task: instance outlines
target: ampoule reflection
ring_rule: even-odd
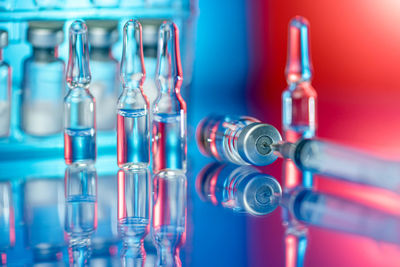
[[[10,182],[0,182],[0,265],[5,266],[7,265],[7,251],[15,245],[15,230],[14,211],[14,207],[12,195],[12,188]]]
[[[289,23],[287,59],[285,74],[288,85],[282,95],[282,116],[283,134],[285,141],[291,142],[295,142],[302,138],[311,138],[315,136],[316,129],[317,125],[316,110],[317,93],[311,84],[312,74],[312,67],[309,40],[309,22],[304,17],[296,16]],[[311,187],[313,182],[311,172],[299,172],[291,160],[285,160],[284,165],[284,183],[293,188],[299,180],[306,187]]]
[[[64,155],[66,164],[79,163],[93,163],[96,159],[96,135],[95,112],[95,101],[89,90],[89,86],[91,79],[91,75],[89,65],[89,58],[88,43],[87,28],[83,20],[77,20],[72,23],[69,30],[69,56],[66,79],[69,90],[64,100],[64,114],[65,118],[64,127]]]
[[[3,56],[3,50],[8,44],[8,32],[0,28],[0,138],[6,137],[9,135],[10,127],[10,122],[11,100],[11,68],[8,63],[5,62]]]
[[[62,259],[63,248],[66,244],[64,237],[64,222],[65,218],[64,207],[65,203],[64,192],[64,182],[62,177],[56,178],[31,178],[24,183],[24,220],[26,232],[26,247],[30,248],[33,252],[33,259],[36,263],[53,261],[56,262]]]
[[[124,25],[123,46],[123,52],[121,62],[121,78],[123,85],[123,91],[118,101],[117,108],[117,146],[118,166],[122,168],[145,167],[149,166],[150,156],[150,141],[149,122],[150,114],[149,103],[147,98],[143,91],[143,85],[146,73],[144,64],[142,38],[142,31],[141,24],[136,20],[130,20]]]
[[[185,242],[186,234],[187,180],[185,175],[181,172],[163,171],[155,175],[153,182],[154,186],[154,195],[152,221],[152,234],[153,242],[157,250],[157,257],[158,257],[156,266],[180,266],[182,265],[179,252]]]
[[[211,202],[215,205],[219,205],[231,209],[236,212],[247,213],[251,215],[259,216],[268,214],[274,211],[278,206],[281,200],[282,192],[280,185],[274,177],[262,173],[254,167],[248,166],[240,166],[229,164],[211,163],[203,168],[196,179],[196,191],[202,200]]]
[[[144,247],[144,239],[150,231],[151,207],[151,194],[152,190],[151,177],[150,173],[148,169],[142,169],[124,170],[122,169],[118,171],[118,218],[119,232],[122,239],[122,245],[121,256],[122,266],[144,266],[146,259],[146,253]]]
[[[69,250],[68,248],[70,266],[88,266],[90,261],[92,246],[91,241],[92,235],[97,227],[97,175],[95,167],[92,165],[70,165],[65,172],[65,200],[66,204],[65,213],[65,230],[69,238]]]
[[[283,205],[287,207],[295,218],[303,223],[333,230],[336,230],[352,234],[369,237],[378,241],[382,241],[391,243],[400,244],[400,216],[392,214],[367,206],[363,204],[336,196],[312,191],[313,190],[300,188],[295,190],[291,194],[284,197]]]
[[[156,83],[158,90],[158,96],[152,108],[152,148],[153,172],[156,173],[162,170],[179,170],[186,172],[187,135],[186,122],[186,104],[180,93],[183,78],[180,54],[178,27],[172,22],[163,22],[159,30],[156,78]]]

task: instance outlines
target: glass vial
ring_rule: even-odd
[[[92,235],[97,227],[97,173],[94,165],[73,165],[68,167],[65,172],[65,201],[66,205],[65,212],[65,231],[68,235],[69,241],[69,248],[68,250],[70,266],[89,266],[92,248]]]
[[[153,205],[152,228],[152,232],[153,242],[157,250],[158,259],[155,266],[182,266],[179,253],[179,248],[184,244],[186,236],[186,204],[187,186],[186,177],[182,172],[162,171],[155,176],[153,181],[154,185],[154,198]]]
[[[112,56],[112,47],[118,40],[118,21],[106,20],[87,20],[88,31],[88,35],[90,47],[90,55],[91,83],[90,90],[96,101],[96,126],[97,130],[109,131],[116,129],[116,120],[115,116],[117,99],[120,92],[119,70],[118,61]]]
[[[130,20],[124,25],[123,48],[123,52],[121,62],[121,78],[123,85],[123,91],[118,101],[117,108],[117,150],[118,166],[122,168],[148,167],[150,159],[150,143],[149,120],[150,116],[149,103],[147,98],[143,91],[143,85],[146,73],[144,64],[142,40],[142,33],[141,24],[136,20]]]
[[[7,251],[15,245],[15,232],[14,207],[12,195],[12,188],[10,182],[0,182],[0,266],[7,266]]]
[[[46,136],[62,132],[63,124],[62,116],[63,112],[63,98],[65,94],[65,79],[64,81],[65,66],[64,62],[58,58],[58,46],[64,41],[63,22],[48,21],[50,22],[30,22],[29,24],[27,40],[32,44],[34,54],[24,61],[24,73],[22,86],[21,121],[21,127],[24,132],[30,135],[37,136]]]
[[[96,159],[96,135],[95,112],[95,100],[89,91],[89,87],[91,79],[91,74],[89,66],[89,57],[87,31],[86,24],[81,20],[77,20],[72,23],[69,30],[69,58],[66,76],[66,81],[69,88],[69,91],[64,99],[64,114],[65,118],[64,125],[64,155],[66,164],[78,163],[85,164],[94,162]]]
[[[11,69],[9,65],[3,60],[3,50],[8,44],[8,32],[0,29],[0,138],[6,137],[9,135],[10,125],[11,96]]]
[[[261,123],[259,120],[252,117],[242,116],[223,116],[214,115],[204,118],[197,127],[196,134],[197,143],[200,150],[205,156],[211,156],[220,161],[230,162],[239,165],[248,165],[250,164],[262,166],[268,165],[272,163],[277,159],[272,150],[271,145],[281,141],[281,137],[277,129],[270,125]]]
[[[314,138],[317,125],[316,116],[316,108],[317,94],[311,84],[312,72],[312,67],[309,44],[309,23],[304,17],[296,16],[289,22],[287,62],[285,74],[288,86],[282,95],[282,120],[284,140],[295,143],[298,139],[305,138]],[[312,186],[312,177],[311,173],[306,172],[302,175],[290,160],[285,160],[284,167],[286,187],[295,187],[302,179],[303,186],[308,187]]]
[[[180,91],[183,79],[181,61],[180,57],[178,29],[175,23],[171,22],[163,22],[159,30],[159,38],[157,60],[156,82],[159,93],[152,110],[152,138],[153,172],[156,173],[162,170],[180,170],[186,173],[187,155],[186,108],[186,104],[181,96]]]
[[[120,169],[118,172],[118,225],[120,235],[122,238],[122,247],[121,254],[122,266],[144,266],[146,258],[146,254],[144,246],[144,239],[150,231],[151,207],[151,195],[152,191],[151,176],[147,168],[146,168],[132,170],[128,169]]]

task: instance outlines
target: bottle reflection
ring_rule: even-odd
[[[65,230],[69,238],[69,246],[68,250],[69,256],[69,262],[70,266],[89,266],[89,263],[91,255],[91,240],[93,232],[97,229],[97,175],[95,167],[91,165],[82,166],[74,165],[71,166],[67,167],[65,174],[65,199],[66,203],[65,216]]]
[[[151,176],[149,170],[144,168],[143,169],[121,170],[118,171],[118,221],[119,229],[122,240],[122,250],[121,252],[122,266],[144,266],[146,258],[146,254],[143,243],[145,238],[148,233],[150,228],[151,206]]]
[[[182,172],[162,171],[155,176],[153,181],[154,185],[154,198],[153,207],[152,232],[153,242],[157,249],[157,261],[156,266],[182,266],[179,253],[180,247],[184,244],[186,236],[186,202],[187,188],[186,177]]]
[[[24,185],[24,220],[26,228],[26,237],[27,247],[33,250],[33,259],[36,264],[42,263],[59,262],[62,258],[62,250],[65,245],[64,232],[64,214],[63,209],[64,205],[63,186],[63,178],[49,178],[45,179],[31,179],[26,181]]]
[[[244,212],[253,215],[265,215],[275,210],[279,204],[282,194],[281,188],[276,179],[268,175],[260,173],[256,168],[249,166],[240,166],[216,163],[211,163],[202,169],[196,180],[196,191],[203,200],[212,202],[215,205],[220,205],[238,212]]]
[[[360,203],[355,202],[335,196],[312,191],[308,189],[297,189],[289,196],[285,196],[283,203],[290,211],[292,216],[299,221],[312,225],[333,230],[337,230],[352,234],[369,237],[378,241],[383,241],[393,243],[400,244],[400,216],[396,216],[364,205]]]
[[[8,182],[0,182],[0,258],[0,266],[7,265],[7,250],[14,246],[15,242],[15,234],[14,213],[14,207],[12,197],[12,193],[11,184]]]

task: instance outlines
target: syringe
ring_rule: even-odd
[[[329,142],[312,139],[304,139],[295,143],[285,142],[272,145],[272,148],[278,156],[293,160],[297,167],[304,171],[310,171],[314,173],[326,176],[330,176],[347,181],[386,189],[391,190],[396,192],[400,192],[400,163],[384,159],[371,155],[366,154],[363,152],[348,148],[344,146],[335,144]]]

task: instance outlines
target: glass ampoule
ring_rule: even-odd
[[[316,116],[316,108],[317,94],[311,84],[312,72],[312,67],[309,42],[309,23],[304,17],[296,16],[289,22],[287,62],[285,72],[285,74],[288,86],[282,95],[282,115],[283,135],[285,140],[291,142],[295,142],[302,138],[309,138],[314,137],[317,125]],[[302,180],[303,186],[308,187],[312,186],[312,175],[308,171],[301,174],[290,160],[285,160],[284,167],[284,172],[286,188],[295,187]]]
[[[63,22],[51,21],[41,22],[37,21],[29,22],[27,38],[33,48],[33,52],[31,56],[24,61],[24,73],[22,85],[21,106],[21,127],[24,132],[33,136],[46,136],[62,132],[63,128],[63,99],[65,95],[65,66],[64,61],[58,58],[58,46],[64,41]]]
[[[168,171],[161,171],[153,178],[154,190],[154,194],[152,220],[152,231],[153,243],[157,250],[157,261],[155,266],[182,266],[179,251],[185,242],[186,236],[186,212],[187,181],[186,177],[182,172]]]
[[[96,161],[96,135],[95,112],[95,102],[94,98],[89,91],[89,86],[91,79],[91,75],[89,65],[89,56],[88,45],[87,28],[83,20],[77,20],[72,23],[69,30],[69,56],[66,79],[69,91],[64,99],[64,114],[65,118],[64,125],[64,155],[66,164],[79,163],[90,163]]]
[[[178,27],[172,22],[163,22],[159,30],[159,38],[157,59],[156,82],[159,92],[152,109],[152,154],[153,172],[158,172],[165,169],[186,171],[187,153],[186,104],[180,94],[183,76],[180,56]]]
[[[68,250],[70,266],[89,266],[89,262],[91,257],[92,247],[92,236],[97,227],[97,173],[94,165],[71,165],[66,168],[64,181],[65,189],[65,232],[67,233],[69,241],[69,248]]]
[[[203,168],[196,179],[196,190],[202,200],[211,202],[215,205],[220,205],[224,207],[240,213],[245,213],[256,216],[260,216],[268,214],[274,211],[278,206],[281,200],[282,192],[279,182],[273,177],[263,173],[251,166],[239,166],[231,164],[211,163]]]
[[[116,111],[116,105],[120,91],[119,68],[119,63],[113,56],[112,51],[113,45],[117,42],[119,37],[118,30],[118,21],[110,20],[87,20],[89,44],[90,44],[90,57],[91,83],[90,90],[96,101],[96,127],[97,131],[108,131],[115,130],[117,124],[115,115]]]
[[[271,125],[262,123],[256,118],[245,116],[226,116],[212,115],[203,119],[198,125],[196,131],[196,140],[201,153],[207,156],[211,156],[220,161],[230,162],[239,165],[248,165],[250,164],[264,166],[273,163],[277,158],[270,145],[281,141],[280,133]]]
[[[152,200],[151,197],[152,188],[151,177],[149,170],[145,168],[139,169],[120,169],[118,172],[118,227],[120,235],[122,239],[122,247],[121,254],[122,266],[144,266],[146,258],[146,253],[144,247],[144,239],[150,231],[151,207]]]
[[[143,91],[143,85],[146,73],[144,64],[142,40],[142,31],[141,24],[136,20],[130,20],[124,25],[123,48],[123,52],[121,62],[121,78],[123,85],[123,91],[118,101],[117,108],[117,148],[118,166],[122,168],[125,167],[129,168],[136,167],[148,167],[150,159],[150,143],[149,120],[150,114],[149,103],[147,98]]]
[[[6,137],[9,135],[10,127],[10,121],[11,99],[11,68],[3,59],[3,50],[8,44],[8,32],[4,30],[0,30],[0,138]]]
[[[15,245],[15,232],[14,207],[12,195],[12,188],[10,182],[0,182],[0,266],[7,266],[7,251]]]

